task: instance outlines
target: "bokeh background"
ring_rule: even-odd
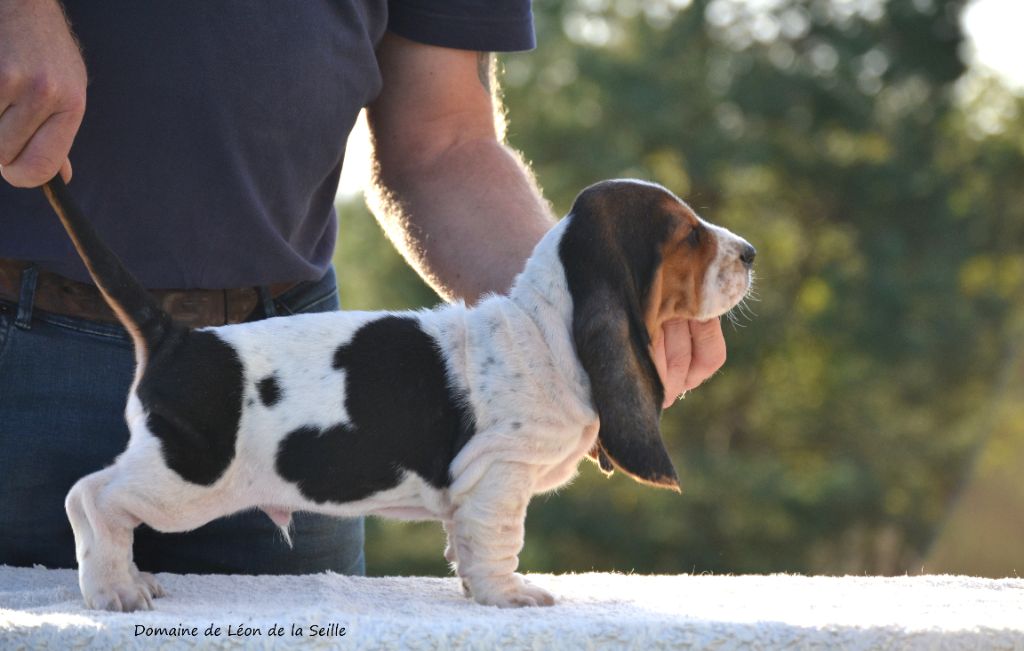
[[[971,61],[962,19],[966,1],[946,0],[536,0],[537,51],[499,59],[512,144],[531,162],[556,214],[564,214],[579,189],[602,178],[626,176],[656,180],[674,190],[707,218],[742,234],[758,247],[757,299],[725,325],[730,357],[723,371],[664,415],[663,432],[682,479],[683,495],[642,487],[619,475],[607,480],[588,462],[573,485],[531,503],[521,568],[531,571],[906,573],[943,572],[1015,577],[1024,567],[1024,106],[1019,88]],[[340,202],[342,233],[337,261],[345,308],[415,308],[438,301],[392,250],[358,196]],[[439,524],[368,521],[367,563],[370,574],[447,574]]]

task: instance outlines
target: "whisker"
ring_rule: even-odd
[[[757,315],[755,311],[750,306],[748,302],[748,297],[744,296],[733,308],[726,313],[729,320],[735,328],[739,328],[746,327],[746,323],[752,322]]]
[[[742,312],[747,315],[751,320],[758,315],[749,304],[746,297],[738,304]]]
[[[746,326],[742,323],[740,323],[739,319],[736,313],[736,308],[740,304],[737,304],[734,308],[728,311],[725,315],[733,327],[734,329],[739,328],[745,328]]]

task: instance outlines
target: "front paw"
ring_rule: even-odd
[[[489,577],[485,579],[469,580],[469,589],[473,598],[477,603],[505,608],[543,606],[552,606],[555,602],[554,597],[545,590],[528,582],[520,574],[512,574],[502,577]]]

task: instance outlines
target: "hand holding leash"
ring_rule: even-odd
[[[87,77],[84,63],[61,7],[56,0],[0,0],[0,173],[12,186],[35,187],[43,184],[59,172],[65,180],[70,180],[71,170],[68,154],[84,115]]]

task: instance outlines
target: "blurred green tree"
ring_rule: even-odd
[[[1024,130],[1018,121],[984,114],[993,102],[1021,116],[1022,101],[966,69],[961,59],[960,0],[832,2],[825,0],[748,3],[741,0],[537,0],[538,51],[503,59],[511,144],[524,152],[557,210],[565,211],[580,188],[605,177],[630,176],[659,181],[683,196],[705,217],[742,234],[758,247],[758,299],[731,316],[729,361],[721,373],[665,415],[662,428],[681,475],[684,496],[658,492],[585,469],[574,487],[533,503],[522,566],[533,571],[600,570],[754,572],[782,571],[894,573],[918,569],[982,446],[993,441],[1024,443],[1024,418],[1020,418],[1024,325]],[[342,242],[343,302],[350,307],[402,307],[434,299],[386,249],[358,206],[347,206]],[[418,551],[406,536],[372,536],[371,572],[441,572],[439,527],[414,529],[433,540]],[[345,300],[369,289],[359,306]]]

